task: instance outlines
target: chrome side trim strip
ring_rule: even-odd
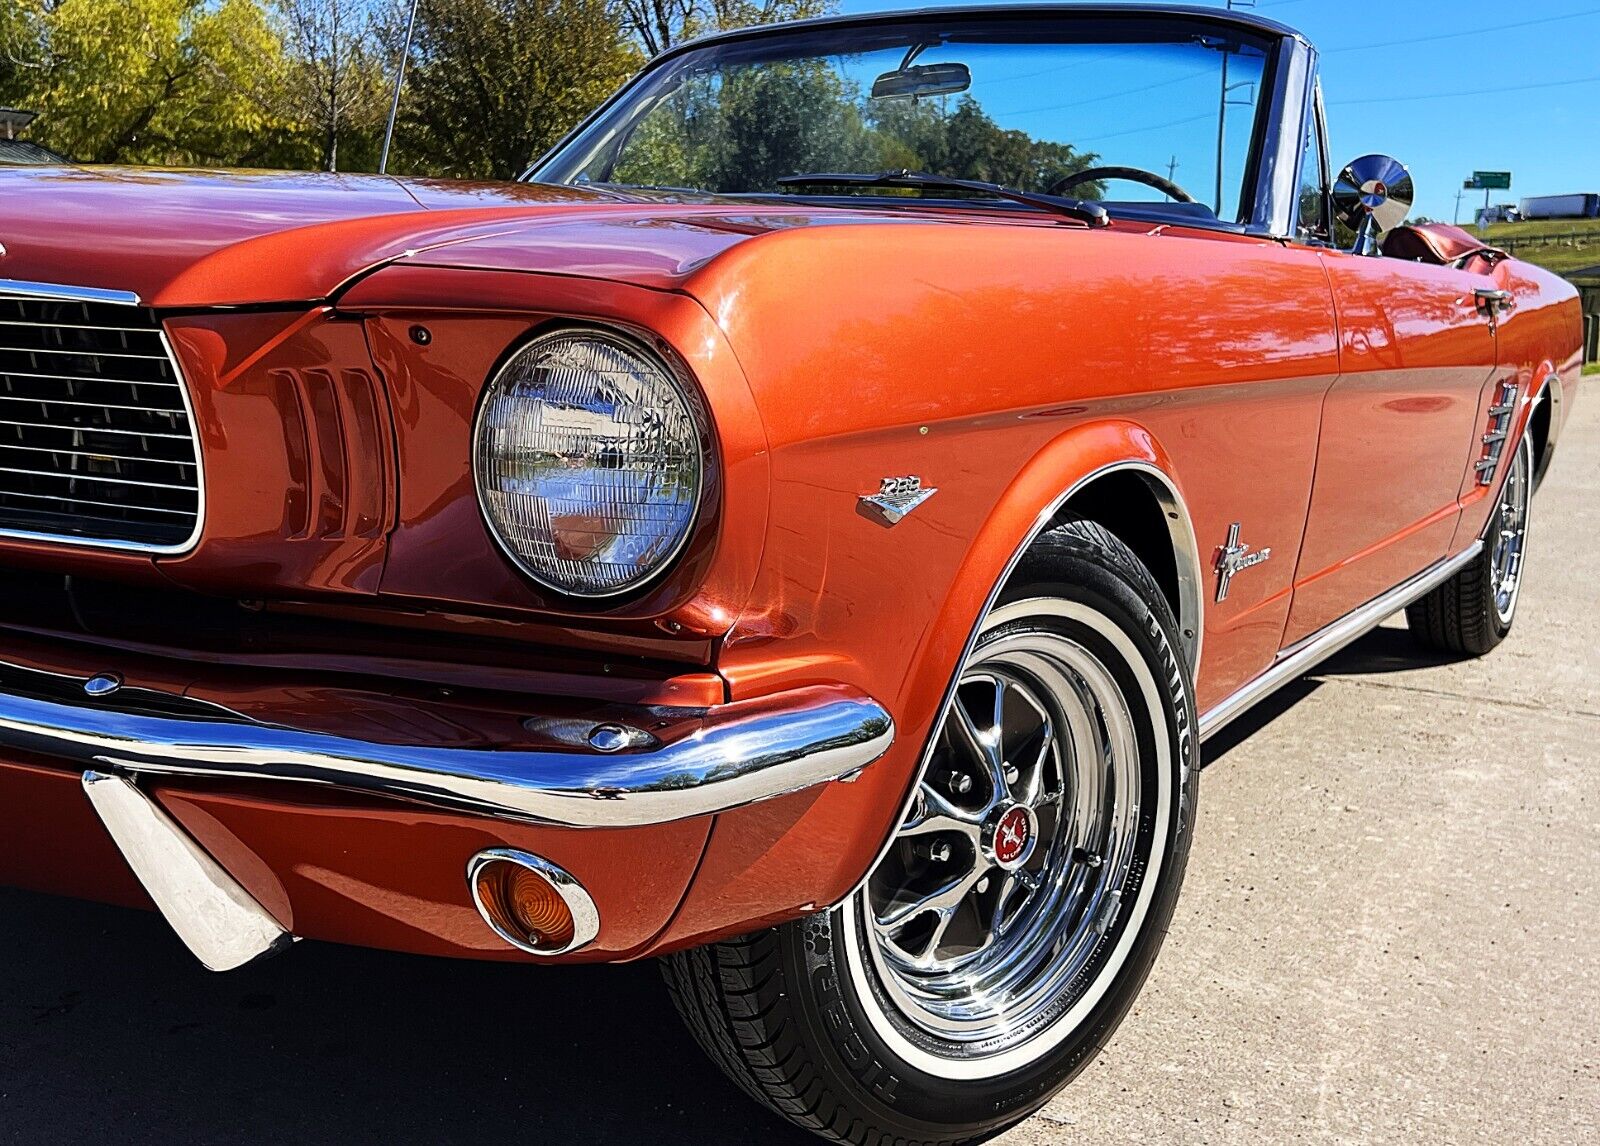
[[[248,721],[128,712],[95,703],[74,704],[0,693],[0,746],[42,754],[90,771],[186,777],[294,781],[400,798],[446,809],[568,827],[641,826],[715,813],[853,775],[880,757],[893,744],[894,721],[878,703],[841,685],[814,687],[709,709],[678,737],[649,750],[604,753],[588,750],[452,747],[385,744]]]
[[[1480,539],[1455,557],[1445,559],[1280,653],[1271,667],[1220,703],[1203,713],[1200,719],[1201,738],[1208,738],[1263,699],[1368,632],[1398,611],[1422,597],[1467,566],[1481,554],[1484,545]]]
[[[287,949],[295,940],[264,907],[182,829],[173,819],[128,779],[90,770],[81,778],[87,797],[132,870],[173,929],[205,967],[213,971],[228,971]]]
[[[0,279],[0,294],[10,294],[57,301],[80,302],[93,302],[137,306],[141,304],[140,296],[133,292],[95,288],[69,286],[20,280]]]

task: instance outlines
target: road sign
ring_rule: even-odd
[[[1472,179],[1464,183],[1464,189],[1485,190],[1509,190],[1512,185],[1512,172],[1497,172],[1475,171]]]

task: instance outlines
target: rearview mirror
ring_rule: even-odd
[[[873,82],[870,98],[923,97],[955,94],[969,90],[972,81],[971,72],[967,65],[959,63],[914,65],[882,74]]]
[[[1357,233],[1356,253],[1370,253],[1377,241],[1404,222],[1414,202],[1414,187],[1408,169],[1396,159],[1382,155],[1366,155],[1352,162],[1340,174],[1333,188],[1334,209],[1339,220]]]

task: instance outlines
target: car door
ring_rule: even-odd
[[[1477,292],[1495,286],[1488,277],[1450,267],[1327,250],[1322,256],[1330,281],[1339,328],[1339,376],[1325,397],[1311,503],[1284,645],[1291,645],[1445,557],[1455,531],[1463,468],[1477,433],[1480,397],[1496,366],[1496,338]]]

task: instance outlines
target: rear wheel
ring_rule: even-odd
[[[1424,647],[1479,657],[1499,645],[1511,631],[1520,594],[1528,534],[1534,467],[1531,437],[1525,435],[1518,447],[1485,534],[1483,551],[1476,561],[1407,609],[1408,628]]]
[[[755,1097],[806,1128],[843,1143],[962,1142],[984,1137],[1034,1111],[1092,1059],[1127,1011],[1150,969],[1171,916],[1187,859],[1198,768],[1192,690],[1170,610],[1146,568],[1113,536],[1093,523],[1073,521],[1047,533],[1021,564],[966,661],[902,822],[863,886],[838,908],[792,924],[673,956],[664,965],[674,999],[698,1040],[731,1077]]]

